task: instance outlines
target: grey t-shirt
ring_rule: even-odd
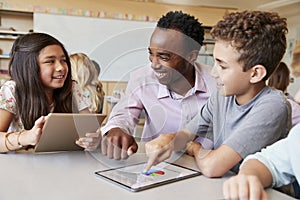
[[[197,115],[188,123],[186,128],[192,133],[209,138],[214,142],[214,149],[217,149],[220,145],[225,144],[230,147],[238,153],[244,158],[248,155],[256,152],[282,138],[286,137],[291,127],[291,108],[289,103],[284,95],[281,91],[265,87],[261,92],[254,97],[251,101],[244,105],[240,106],[236,103],[234,96],[224,97],[217,92],[212,95],[202,109],[201,112]]]

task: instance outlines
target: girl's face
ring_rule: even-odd
[[[240,55],[236,50],[231,46],[229,42],[224,41],[216,41],[213,54],[214,54],[214,58],[215,62],[214,66],[210,74],[215,78],[217,83],[217,87],[221,95],[226,96],[231,96],[235,95],[238,102],[241,100],[241,102],[247,100],[249,96],[251,74],[251,70],[243,71],[243,64],[237,61]]]
[[[68,66],[66,62],[66,57],[64,53],[62,48],[58,45],[49,45],[42,49],[39,54],[38,59],[40,70],[40,78],[45,90],[52,91],[55,89],[63,87],[65,81],[68,73]]]

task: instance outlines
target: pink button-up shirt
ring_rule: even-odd
[[[103,135],[113,128],[118,127],[126,131],[130,134],[133,134],[134,128],[138,122],[143,109],[145,112],[145,123],[141,139],[141,141],[148,141],[153,139],[160,134],[174,132],[183,129],[188,122],[197,114],[206,102],[210,95],[216,88],[215,80],[209,74],[211,67],[197,63],[195,63],[196,76],[195,85],[187,92],[185,96],[182,96],[171,91],[164,85],[160,84],[155,76],[153,71],[149,65],[141,68],[132,73],[126,89],[126,93],[120,100],[113,109],[106,125],[101,130]]]

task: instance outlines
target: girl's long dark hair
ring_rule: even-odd
[[[275,70],[271,75],[269,78],[268,83],[268,85],[275,88],[280,90],[284,92],[286,92],[288,85],[289,87],[290,79],[290,71],[288,67],[284,62],[280,62],[278,66]]]
[[[38,61],[38,57],[41,50],[47,46],[52,45],[59,45],[62,49],[66,57],[66,61],[69,70],[63,87],[54,90],[54,112],[71,113],[73,108],[72,97],[72,89],[71,66],[68,54],[62,43],[50,35],[43,33],[29,33],[16,39],[10,52],[11,58],[9,64],[9,72],[11,79],[15,81],[16,85],[15,91],[15,95],[17,107],[17,116],[20,117],[25,129],[31,129],[33,126],[35,121],[41,116],[46,116],[50,111],[50,106],[48,103],[40,77],[40,70]]]

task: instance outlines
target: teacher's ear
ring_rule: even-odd
[[[187,58],[190,63],[193,64],[195,64],[193,63],[197,60],[199,53],[199,51],[198,50],[194,50],[189,53]]]

